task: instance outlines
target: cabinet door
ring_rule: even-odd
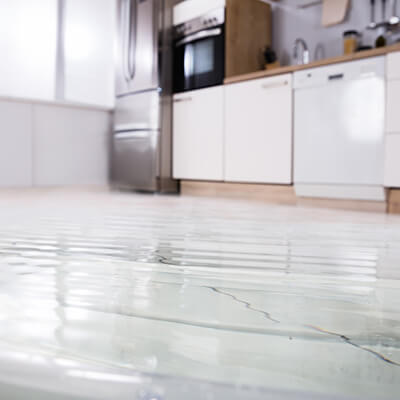
[[[399,156],[400,152],[400,134],[389,134],[386,136],[385,151],[385,164],[384,187],[400,187],[400,160]]]
[[[174,95],[173,121],[173,174],[175,179],[212,180],[223,180],[223,128],[224,112],[223,101],[224,94],[222,86],[205,89]]]
[[[292,180],[292,101],[291,74],[277,77],[261,79],[227,86],[225,96],[226,121],[225,128],[225,180],[230,181],[281,184],[290,184]]]
[[[387,55],[387,77],[389,80],[396,79],[400,79],[400,52],[395,52]]]
[[[400,133],[400,79],[398,80],[392,80],[387,82],[387,95],[386,118],[386,132],[391,133]]]
[[[32,158],[31,105],[23,103],[0,101],[0,119],[1,123],[0,138],[0,187],[27,187],[32,186]]]

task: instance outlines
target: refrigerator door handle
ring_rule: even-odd
[[[130,131],[115,133],[114,136],[114,140],[118,140],[141,139],[148,138],[150,132],[148,131],[142,130],[138,130],[136,131]]]
[[[122,59],[122,69],[125,80],[128,82],[130,81],[129,64],[129,51],[130,45],[129,38],[130,16],[130,0],[123,0],[121,7],[121,22],[122,28],[121,26],[122,34],[122,53],[121,51]]]
[[[129,4],[128,19],[128,36],[129,34],[128,43],[128,72],[130,80],[134,79],[136,71],[136,55],[137,33],[137,26],[138,0],[128,0]]]
[[[152,13],[153,11],[153,26],[154,30],[153,31],[153,69],[156,80],[158,77],[160,82],[161,72],[161,67],[162,69],[161,62],[159,48],[161,47],[159,41],[163,38],[159,38],[160,28],[162,33],[164,31],[163,26],[164,21],[160,19],[160,4],[159,0],[152,0],[153,2]]]

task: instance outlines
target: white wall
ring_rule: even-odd
[[[116,0],[0,0],[0,97],[11,97],[26,99],[67,101],[111,107],[114,105],[114,75],[116,16]]]
[[[109,162],[111,123],[111,113],[106,110],[78,107],[40,102],[30,102],[10,100],[0,100],[0,187],[21,187],[44,186],[77,185],[107,185],[109,180]]]
[[[97,110],[72,107],[64,107],[40,104],[35,104],[33,108],[33,137],[32,141],[33,155],[33,186],[86,185],[107,185],[109,173],[109,157],[111,124],[109,112]]]
[[[262,0],[272,5],[273,13],[273,46],[279,58],[284,65],[292,63],[292,50],[295,39],[299,37],[305,39],[309,47],[311,54],[311,60],[322,57],[333,57],[343,54],[343,44],[342,35],[345,30],[356,30],[364,32],[364,43],[370,45],[374,43],[376,32],[366,31],[366,27],[370,20],[370,9],[368,0],[352,0],[351,4],[351,8],[345,22],[336,26],[325,28],[321,26],[321,18],[322,6],[320,5],[302,10],[296,8],[297,5],[308,3],[311,0],[280,0],[279,5],[274,4],[271,0]],[[322,50],[319,57],[314,56],[318,45]],[[380,16],[380,2],[376,2],[379,4],[377,8],[377,16]]]
[[[113,107],[115,94],[115,76],[114,71],[115,57],[116,5],[116,0],[65,0],[64,61],[64,90],[65,100]]]
[[[32,108],[30,104],[4,101],[0,101],[0,187],[28,187],[32,185]]]
[[[114,104],[114,48],[116,16],[116,0],[0,0],[0,187],[21,187],[57,185],[104,185],[108,184],[111,117],[109,110]],[[64,24],[59,23],[59,10],[64,10]],[[85,106],[94,104],[97,108]]]
[[[57,0],[0,0],[0,53],[1,57],[0,68],[0,96],[10,96],[50,100],[54,99],[55,83],[56,50],[57,28]]]
[[[327,28],[322,27],[321,22],[322,4],[302,10],[296,7],[310,2],[313,0],[281,0],[277,3],[272,0],[261,0],[271,5],[273,13],[272,23],[273,43],[273,47],[283,65],[287,65],[293,63],[292,52],[295,39],[300,37],[306,40],[309,47],[312,61],[321,58],[338,56],[343,54],[343,44],[342,35],[345,30],[357,30],[363,33],[363,43],[367,45],[373,45],[377,34],[375,31],[367,31],[366,27],[370,21],[370,13],[369,0],[351,0],[351,6],[345,22],[339,25]],[[380,1],[377,1],[376,14],[378,20],[380,17]],[[388,1],[387,11],[389,14],[390,6],[390,1]],[[316,48],[319,48],[318,54],[316,55]]]

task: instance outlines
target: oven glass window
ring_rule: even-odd
[[[214,68],[214,40],[205,40],[198,42],[195,46],[194,59],[195,59],[194,68],[194,74],[202,74],[212,72]]]
[[[213,72],[214,68],[214,40],[204,40],[193,44],[189,44],[185,47],[184,62],[184,71],[185,79],[189,79],[195,75],[199,75],[208,73]]]
[[[224,76],[224,37],[223,33],[214,37],[197,40],[187,43],[181,43],[177,42],[175,46],[174,59],[174,93],[202,88],[215,85],[222,84]]]

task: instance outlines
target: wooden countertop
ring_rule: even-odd
[[[345,55],[316,61],[308,64],[300,65],[285,66],[270,70],[263,70],[252,73],[250,73],[224,79],[224,84],[235,83],[265,77],[274,76],[317,67],[363,59],[387,54],[391,52],[400,51],[400,43],[376,49],[362,51],[349,55]]]

